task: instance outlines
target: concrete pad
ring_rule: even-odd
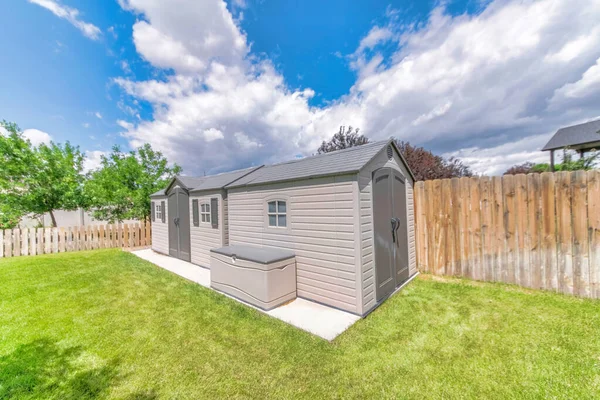
[[[270,316],[281,320],[289,324],[330,341],[346,330],[361,318],[356,315],[304,299],[300,298],[269,311],[262,310],[231,296],[225,295],[241,303],[258,310]],[[199,284],[210,289],[210,270],[172,257],[157,253],[149,249],[132,251],[133,254],[158,266]]]

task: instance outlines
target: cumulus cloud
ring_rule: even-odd
[[[23,132],[23,136],[28,139],[33,144],[31,145],[37,146],[41,144],[48,144],[52,141],[52,137],[47,133],[43,131],[36,129],[25,129]]]
[[[426,24],[405,28],[392,18],[387,26],[376,26],[365,35],[354,54],[357,80],[346,95],[324,107],[311,107],[308,102],[315,92],[309,88],[291,90],[270,61],[252,56],[244,34],[221,0],[180,0],[177,7],[150,0],[121,0],[122,7],[144,16],[134,27],[134,42],[140,55],[157,67],[174,71],[166,79],[141,81],[118,78],[114,80],[129,97],[152,104],[153,117],[127,129],[126,135],[134,148],[147,141],[192,173],[200,171],[215,172],[255,164],[293,158],[296,154],[310,154],[341,125],[357,126],[373,140],[394,136],[428,148],[438,153],[462,156],[478,172],[501,173],[508,159],[512,164],[545,157],[538,151],[553,132],[560,127],[597,115],[600,48],[600,35],[596,34],[600,3],[596,0],[493,1],[477,15],[452,16],[441,6],[433,10]],[[385,55],[373,50],[382,42],[398,42],[397,50]]]
[[[90,23],[82,21],[79,17],[80,13],[77,9],[65,6],[54,0],[29,0],[30,3],[38,5],[50,11],[58,17],[66,20],[78,29],[87,37],[93,40],[99,39],[102,33],[98,27]]]
[[[83,165],[83,169],[86,173],[99,168],[101,165],[102,156],[106,156],[108,153],[101,151],[98,150],[94,151],[85,151],[85,159]]]

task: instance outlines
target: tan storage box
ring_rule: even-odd
[[[287,250],[240,245],[233,245],[211,250],[211,287],[265,310],[269,310],[296,298],[296,271],[295,254]]]

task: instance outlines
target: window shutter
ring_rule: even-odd
[[[194,226],[199,226],[199,216],[198,203],[198,199],[193,199],[192,202],[193,223]]]
[[[218,227],[218,198],[211,198],[211,221],[213,229]]]
[[[155,202],[151,202],[151,219],[154,223],[155,219]]]
[[[162,222],[164,223],[166,221],[165,210],[165,201],[161,201],[161,212]]]

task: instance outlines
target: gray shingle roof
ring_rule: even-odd
[[[260,167],[253,167],[219,174],[199,177],[183,176],[178,176],[174,178],[186,189],[191,192],[220,189],[259,168]],[[166,188],[151,195],[151,197],[164,196],[166,193]],[[174,182],[172,180],[169,186]]]
[[[575,146],[588,143],[600,142],[600,120],[596,120],[585,123],[559,129],[546,145],[541,149],[544,151],[557,149],[571,146]]]
[[[282,163],[265,166],[250,174],[228,185],[227,188],[300,179],[322,176],[334,175],[357,172],[364,166],[380,151],[390,143],[390,140],[374,142],[359,146],[324,154],[317,155]]]

